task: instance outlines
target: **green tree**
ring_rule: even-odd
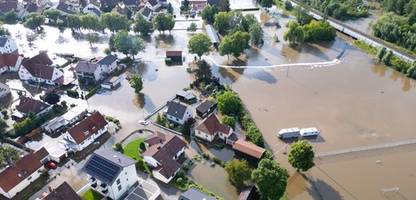
[[[0,36],[9,36],[10,34],[10,32],[5,28],[0,25]]]
[[[248,161],[242,160],[234,159],[230,161],[228,161],[225,165],[225,170],[227,171],[230,182],[235,186],[240,189],[244,187],[246,182],[250,181],[252,171],[247,162]]]
[[[91,14],[86,14],[88,15],[83,15],[80,17],[81,23],[81,27],[85,29],[90,30],[96,31],[101,30],[102,26],[100,22],[99,18]]]
[[[136,17],[134,21],[134,24],[133,29],[136,33],[140,33],[142,36],[146,36],[150,34],[153,30],[152,29],[152,23],[146,20],[143,15],[139,13]]]
[[[305,35],[304,37],[305,42],[325,42],[334,40],[336,36],[336,29],[331,26],[328,22],[324,21],[312,21],[308,24],[302,27],[304,31]]]
[[[91,48],[94,46],[92,46],[95,42],[96,44],[99,40],[99,36],[98,33],[89,33],[86,35],[86,39],[89,43]]]
[[[190,9],[190,5],[189,0],[185,0],[181,1],[180,11],[183,12],[188,12]]]
[[[100,18],[101,24],[105,27],[109,29],[110,31],[114,32],[122,30],[130,31],[130,23],[126,16],[113,12],[110,13],[103,13]]]
[[[230,4],[229,0],[220,0],[218,3],[218,8],[220,12],[226,12],[230,11]]]
[[[77,30],[81,28],[81,20],[80,16],[74,14],[72,15],[67,16],[66,24],[68,28],[71,28],[73,30],[77,29]]]
[[[305,38],[305,35],[303,30],[301,26],[296,22],[291,21],[288,25],[289,29],[288,30],[284,35],[284,39],[285,41],[289,41],[290,45],[298,45],[303,43]]]
[[[212,77],[212,73],[210,65],[204,60],[199,60],[197,63],[198,68],[196,72],[196,76],[198,80],[202,81],[206,81],[211,79]]]
[[[129,82],[132,88],[134,88],[135,93],[138,94],[140,93],[143,88],[143,83],[142,78],[139,74],[135,74],[130,77]]]
[[[239,116],[243,107],[242,104],[241,100],[236,93],[235,93],[231,91],[225,91],[217,96],[218,106],[219,111],[223,114],[233,116]]]
[[[312,147],[308,142],[304,140],[300,140],[291,145],[291,149],[289,154],[288,156],[288,160],[291,165],[299,171],[306,171],[313,167],[314,165],[314,152]]]
[[[47,93],[44,98],[44,101],[48,103],[49,104],[57,104],[60,100],[60,96],[57,94],[53,92],[49,92],[51,93]]]
[[[257,145],[257,146],[264,147],[264,141],[261,133],[259,129],[254,125],[250,125],[247,130],[246,133],[247,133],[247,137],[248,141],[249,141]]]
[[[388,50],[384,56],[383,55],[382,61],[384,64],[389,66],[391,65],[391,61],[393,56],[393,54],[391,50],[389,50],[389,52]]]
[[[6,122],[1,118],[0,119],[0,132],[3,133],[4,133],[7,127],[8,127]]]
[[[250,48],[249,44],[250,36],[247,32],[238,31],[230,35],[225,36],[221,42],[219,46],[220,55],[228,55],[230,54],[237,58],[244,52],[244,50]]]
[[[167,8],[166,8],[168,13],[171,14],[173,14],[173,10],[174,11],[171,3],[168,3]]]
[[[41,25],[43,25],[45,20],[45,17],[38,13],[30,13],[25,19],[24,26],[31,29],[35,30],[39,30],[41,29]]]
[[[222,123],[229,126],[233,128],[235,127],[236,122],[235,118],[231,116],[225,115],[222,119]]]
[[[219,11],[217,7],[218,6],[207,4],[209,5],[205,6],[201,13],[201,16],[204,21],[209,24],[213,24],[215,20],[215,16]]]
[[[382,48],[380,48],[377,53],[377,57],[379,61],[382,61],[383,58],[386,53],[386,48],[384,47]]]
[[[5,13],[1,16],[0,15],[0,20],[4,22],[4,23],[11,24],[16,24],[18,21],[18,17],[16,12],[12,11],[9,11]]]
[[[188,28],[187,26],[187,31],[191,32],[195,32],[197,30],[197,26],[196,23],[192,22],[189,26]]]
[[[160,32],[165,33],[163,32],[167,30],[171,31],[174,27],[175,23],[175,21],[172,15],[170,14],[162,13],[160,13],[153,18],[153,23],[154,29],[158,30]]]
[[[115,35],[114,40],[114,47],[117,51],[121,52],[127,56],[130,55],[134,56],[145,48],[144,42],[141,38],[134,36],[129,35],[127,31],[120,31]]]
[[[260,2],[259,2],[262,7],[268,8],[272,7],[273,3],[273,0],[260,0]]]
[[[45,11],[44,10],[44,14],[43,12],[44,16],[45,16],[50,20],[52,21],[52,24],[56,24],[57,22],[57,21],[61,15],[59,11],[55,9],[49,9]]]
[[[279,200],[283,196],[286,189],[287,184],[287,180],[289,176],[287,170],[279,166],[274,160],[268,159],[262,159],[259,163],[257,169],[253,170],[251,178],[255,182],[256,186],[260,193],[262,199],[269,200]]]
[[[230,13],[226,12],[220,12],[215,15],[214,25],[215,29],[219,31],[222,34],[226,33],[230,30],[231,26],[230,22],[231,20],[232,15]],[[235,27],[235,24],[234,25]]]
[[[211,42],[207,35],[203,33],[199,33],[193,36],[192,36],[188,43],[189,52],[192,53],[197,54],[200,59],[201,59],[202,56],[210,51]]]
[[[314,19],[309,15],[307,13],[302,7],[298,6],[295,9],[295,14],[297,21],[300,25],[304,25],[309,23]]]
[[[15,161],[19,159],[20,153],[15,149],[11,147],[7,146],[3,147],[0,147],[0,167],[3,167],[7,165],[12,165]]]
[[[250,36],[250,40],[253,45],[258,46],[262,44],[263,44],[263,38],[264,34],[262,29],[260,25],[259,24],[255,24],[251,26],[249,30]]]

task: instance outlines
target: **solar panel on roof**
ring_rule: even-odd
[[[105,159],[99,156],[95,155],[90,159],[90,160],[85,168],[87,171],[87,173],[103,182],[107,183],[111,183],[113,180],[118,174],[121,169],[120,168],[120,167]]]

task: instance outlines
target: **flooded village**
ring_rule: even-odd
[[[60,189],[69,186],[75,196],[66,198],[93,199],[260,199],[251,195],[252,190],[260,193],[257,182],[249,176],[240,188],[233,182],[229,171],[231,163],[236,160],[244,160],[250,171],[258,171],[262,159],[271,159],[288,172],[287,183],[281,199],[386,199],[390,200],[413,199],[416,195],[416,161],[416,141],[412,115],[416,110],[416,81],[382,62],[374,55],[356,45],[358,40],[340,32],[329,42],[304,43],[295,47],[284,39],[292,21],[296,20],[295,14],[285,8],[283,3],[264,8],[257,2],[249,0],[230,0],[229,13],[240,12],[243,16],[252,15],[262,28],[262,45],[249,45],[238,58],[231,53],[223,54],[219,43],[214,43],[207,30],[208,23],[201,13],[209,1],[189,1],[191,10],[183,12],[183,1],[177,0],[149,0],[138,3],[143,7],[127,6],[130,1],[120,1],[115,8],[122,4],[138,13],[151,9],[153,21],[149,20],[150,26],[161,13],[174,16],[174,27],[161,31],[156,28],[145,37],[133,28],[126,35],[143,38],[143,48],[136,53],[126,52],[110,46],[121,30],[113,31],[104,28],[98,31],[81,28],[75,31],[48,23],[43,25],[40,34],[21,23],[1,25],[10,35],[1,37],[15,42],[22,68],[27,68],[28,60],[44,53],[62,75],[62,84],[47,84],[36,79],[23,80],[20,69],[14,70],[9,65],[6,72],[0,74],[0,118],[7,126],[1,128],[0,163],[0,199],[47,199]],[[314,166],[306,171],[298,171],[289,160],[294,141],[279,138],[279,129],[315,127],[320,135],[303,139],[312,146]],[[379,8],[370,10],[371,15],[365,18],[344,21],[346,25],[367,33],[383,12]],[[190,48],[190,39],[202,32],[210,38],[209,51],[199,55]],[[235,115],[226,112],[220,97],[229,92],[241,100],[240,113]],[[80,68],[85,70],[96,69],[111,70],[93,84],[82,84]],[[16,125],[33,115],[47,120],[22,134],[16,134]],[[39,115],[32,110],[25,115],[20,109],[25,98],[32,99],[29,104],[30,110],[40,104],[48,107],[45,115]],[[9,162],[1,152],[11,147],[16,157]],[[36,170],[18,166],[35,158]],[[59,101],[52,104],[45,100],[52,94],[59,94]],[[16,175],[13,187],[3,177]],[[260,134],[261,143],[248,134],[252,131]],[[85,38],[96,32],[97,40],[90,42]],[[218,34],[218,40],[225,41],[228,34]],[[115,58],[109,64],[102,64],[107,57]],[[130,27],[135,27],[137,18],[132,17]],[[7,88],[5,98],[1,95],[3,85]],[[140,79],[138,86],[133,83],[136,76]],[[203,60],[209,68],[202,71]],[[56,6],[65,0],[49,3]],[[232,122],[226,121],[227,116],[233,118]],[[201,196],[190,198],[194,193]],[[297,1],[288,1],[297,6]],[[110,89],[104,87],[110,83]]]

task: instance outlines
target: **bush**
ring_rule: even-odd
[[[288,0],[286,0],[284,4],[286,10],[290,10],[289,11],[293,9],[293,7],[292,3]]]
[[[227,116],[227,115],[222,118],[222,123],[229,126],[233,128],[235,127],[236,121],[234,117],[230,116]]]
[[[79,94],[78,91],[74,90],[67,90],[66,92],[69,97],[75,98],[79,98]]]
[[[202,155],[204,159],[209,160],[210,160],[210,155],[207,153],[203,153]]]
[[[216,157],[213,157],[213,162],[221,166],[225,165],[224,164],[222,160]]]

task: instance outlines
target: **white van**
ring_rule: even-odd
[[[290,139],[299,138],[301,136],[300,133],[300,129],[296,127],[291,128],[281,129],[278,133],[278,137],[282,139]]]
[[[303,137],[310,137],[319,136],[320,132],[317,128],[313,127],[309,128],[304,128],[300,129],[300,135]]]

